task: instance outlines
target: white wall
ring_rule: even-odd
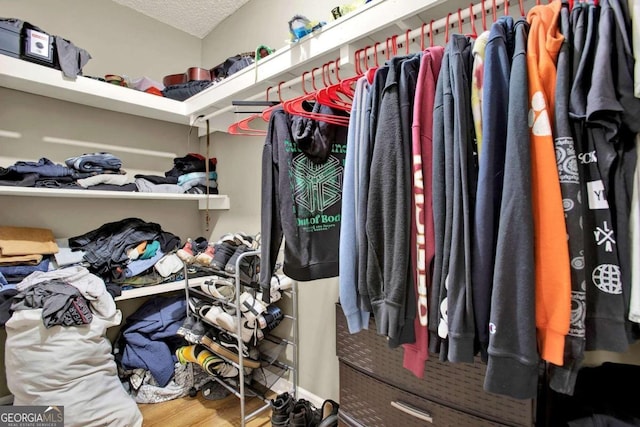
[[[199,39],[111,1],[105,0],[0,0],[0,16],[7,18],[18,18],[37,26],[49,33],[63,37],[89,52],[92,58],[83,69],[85,75],[100,76],[107,74],[127,75],[131,77],[139,77],[146,76],[160,82],[165,75],[185,72],[189,67],[200,66],[201,60],[200,53],[201,45]]]
[[[345,2],[338,2],[327,0],[318,0],[314,1],[304,0],[250,0],[237,11],[219,24],[208,36],[203,39],[202,48],[202,59],[203,67],[208,68],[214,67],[229,57],[239,53],[255,51],[256,47],[263,44],[277,50],[285,46],[290,37],[289,33],[288,22],[294,15],[300,14],[312,21],[332,22],[331,9]]]

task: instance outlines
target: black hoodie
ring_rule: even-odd
[[[263,152],[262,165],[262,210],[261,233],[262,238],[261,269],[261,285],[268,290],[283,236],[285,240],[283,270],[285,274],[295,280],[306,281],[337,276],[339,271],[339,244],[340,220],[347,128],[288,114],[281,108],[272,113]],[[335,114],[330,107],[318,106],[319,113]]]

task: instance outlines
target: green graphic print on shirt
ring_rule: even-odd
[[[334,153],[343,158],[346,144],[334,144],[330,154],[324,163],[314,163],[295,145],[286,140],[285,145],[287,151],[293,153],[291,160],[289,171],[293,200],[294,213],[297,227],[302,231],[309,233],[325,232],[339,226],[341,209],[342,187],[344,171],[344,159],[337,157]]]

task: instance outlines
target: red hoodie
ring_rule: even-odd
[[[411,232],[412,263],[417,306],[415,322],[415,343],[403,345],[404,351],[403,366],[422,379],[424,375],[424,364],[428,358],[427,293],[432,276],[430,269],[435,252],[434,231],[431,187],[432,183],[432,148],[433,108],[437,81],[445,48],[439,46],[427,49],[422,55],[415,94],[412,130],[412,184],[413,188]]]

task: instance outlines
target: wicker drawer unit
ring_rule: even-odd
[[[390,349],[385,338],[376,334],[373,319],[368,329],[355,334],[349,334],[345,318],[339,305],[336,305],[336,345],[341,371],[340,396],[342,409],[343,399],[350,400],[358,386],[345,384],[343,380],[344,366],[377,380],[376,385],[386,385],[431,402],[474,417],[501,425],[518,426],[535,426],[535,402],[531,400],[517,400],[489,393],[483,390],[483,385],[486,367],[478,358],[475,364],[444,363],[433,357],[425,364],[424,379],[419,379],[402,366],[403,352],[401,348]],[[381,406],[386,410],[396,410],[387,403]],[[433,425],[456,425],[445,423],[441,424],[434,418]],[[355,417],[354,420],[366,426],[370,425]],[[366,400],[361,403],[371,406]],[[430,425],[422,421],[420,425]],[[344,409],[348,416],[348,407]]]
[[[388,427],[392,426],[413,427],[429,425],[439,426],[466,427],[505,426],[506,425],[494,422],[450,408],[407,392],[376,379],[355,369],[347,363],[340,363],[340,382],[341,386],[340,405],[340,411],[343,424],[355,427],[359,425],[370,427]]]

